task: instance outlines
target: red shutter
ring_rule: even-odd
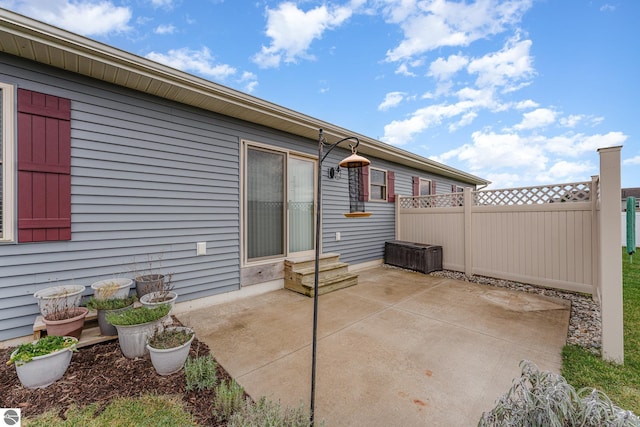
[[[420,179],[418,176],[414,176],[412,179],[413,179],[413,196],[419,196],[420,194]]]
[[[365,166],[360,168],[361,174],[361,178],[360,183],[361,187],[360,190],[360,194],[363,199],[359,201],[369,201],[369,166]]]
[[[452,189],[451,192],[453,193],[457,193],[457,187],[456,185],[452,185]]]
[[[437,193],[437,187],[436,182],[437,181],[433,180],[431,182],[431,195],[436,195]]]
[[[27,90],[18,89],[18,242],[70,240],[71,235],[70,114],[70,100]]]
[[[395,173],[392,171],[388,171],[387,174],[387,198],[389,203],[394,203],[395,201]]]

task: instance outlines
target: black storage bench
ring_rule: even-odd
[[[385,249],[384,262],[387,264],[424,273],[428,273],[442,269],[442,246],[417,243],[394,240],[385,242]]]

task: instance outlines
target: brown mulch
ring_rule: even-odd
[[[97,416],[112,399],[119,397],[134,397],[151,393],[162,395],[180,395],[185,406],[193,415],[198,424],[205,426],[222,426],[227,424],[217,422],[213,415],[213,404],[214,390],[194,391],[187,392],[184,370],[168,376],[161,376],[156,373],[147,354],[144,358],[128,359],[122,356],[117,340],[80,348],[78,352],[73,354],[71,363],[63,378],[43,389],[28,389],[22,386],[18,378],[13,365],[7,367],[6,362],[12,349],[0,349],[0,407],[11,408],[21,408],[23,417],[32,417],[54,408],[64,420],[66,411],[72,404],[81,407],[94,403],[98,404]],[[209,354],[208,345],[198,341],[196,336],[191,347],[190,356],[195,357]],[[218,364],[218,381],[231,379],[230,375]]]

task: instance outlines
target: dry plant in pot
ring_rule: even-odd
[[[159,375],[169,375],[179,371],[183,366],[188,356],[191,344],[195,336],[194,332],[191,328],[179,326],[170,326],[163,329],[158,330],[147,340],[147,346],[153,366]]]
[[[97,299],[105,299],[124,298],[129,296],[129,292],[134,280],[126,278],[115,278],[102,280],[91,284],[91,287],[94,292],[94,297]]]
[[[164,276],[164,280],[158,284],[155,291],[145,293],[140,299],[140,303],[144,306],[151,308],[161,304],[168,304],[173,307],[178,296],[176,292],[172,291],[174,287],[172,279],[174,274],[169,274]]]
[[[84,307],[79,307],[63,297],[62,301],[53,299],[48,303],[52,304],[46,310],[47,314],[43,316],[43,321],[46,326],[47,334],[58,336],[70,336],[79,339],[83,329],[85,319],[90,309]]]
[[[37,299],[39,309],[42,315],[45,316],[51,311],[73,306],[79,306],[85,286],[81,285],[60,285],[58,286],[48,287],[35,292],[33,296]]]

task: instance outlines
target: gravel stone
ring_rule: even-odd
[[[529,293],[565,299],[571,302],[570,321],[566,343],[570,345],[576,345],[584,348],[594,354],[600,355],[602,338],[600,306],[590,295],[586,294],[547,288],[500,279],[481,276],[467,276],[463,273],[454,271],[443,270],[429,273],[433,276],[454,279],[484,285],[506,288]]]

